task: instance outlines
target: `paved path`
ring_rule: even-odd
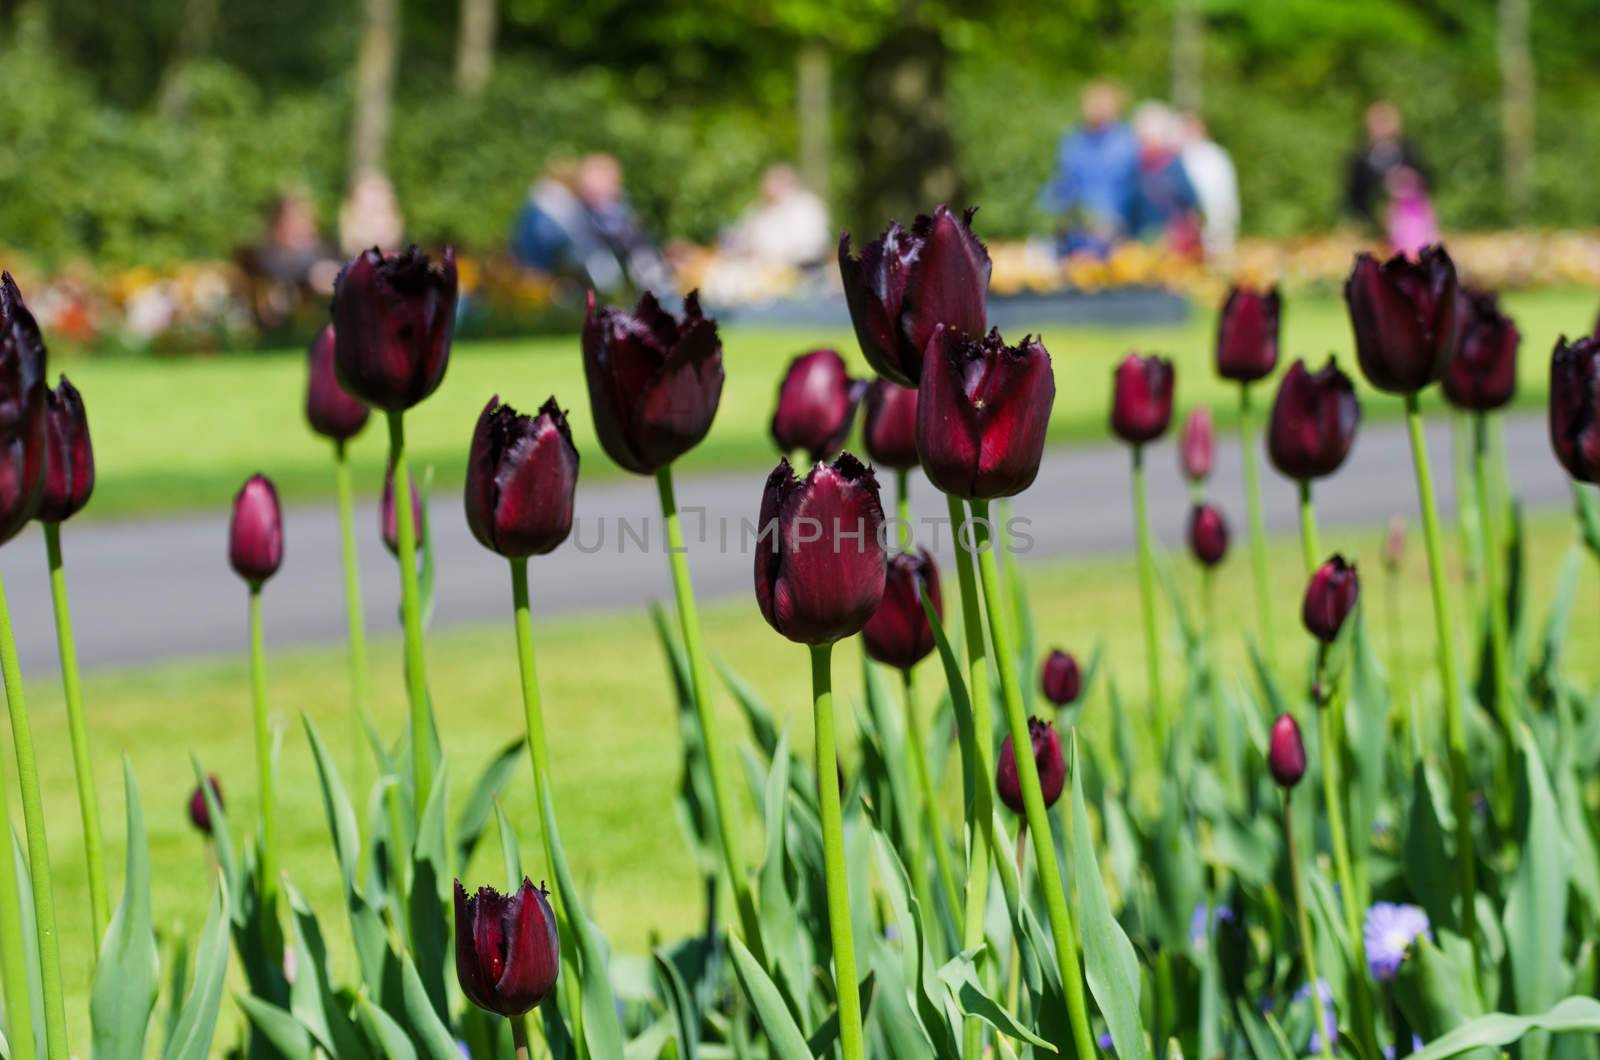
[[[240,651],[245,643],[244,588],[226,564],[226,514],[69,525],[63,534],[80,654],[84,667],[108,667]],[[576,536],[554,554],[531,563],[536,614],[626,607],[671,595],[654,485],[646,478],[579,487]],[[1014,502],[1014,515],[1031,520],[1032,549],[1024,560],[1067,554],[1093,554],[1128,550],[1132,537],[1127,450],[1109,445],[1052,450],[1033,489]],[[286,561],[265,592],[266,640],[280,646],[343,642],[344,608],[335,511],[321,506],[290,510],[286,517]],[[742,524],[755,519],[764,475],[755,470],[679,482],[680,505],[705,507],[706,539],[695,541],[696,516],[685,516],[693,574],[701,597],[751,595],[752,556],[740,546]],[[1414,485],[1403,425],[1385,422],[1364,428],[1345,470],[1317,488],[1318,513],[1327,525],[1379,524],[1399,511],[1416,523]],[[503,617],[510,606],[505,564],[470,538],[456,493],[435,495],[433,518],[439,570],[436,626]],[[42,535],[33,527],[0,550],[0,560],[24,667],[38,677],[57,664]],[[1506,423],[1508,458],[1516,493],[1530,506],[1560,504],[1569,496],[1566,480],[1550,452],[1543,419],[1523,416]],[[393,561],[378,541],[373,504],[357,511],[368,629],[380,636],[396,628],[398,586]],[[1163,543],[1181,544],[1187,501],[1171,441],[1158,446],[1149,457],[1152,520]],[[1212,495],[1224,506],[1239,541],[1246,523],[1237,444],[1221,441]],[[1269,530],[1293,532],[1296,498],[1291,485],[1263,466]],[[1448,428],[1441,419],[1428,439],[1442,504],[1453,504]],[[925,483],[913,492],[917,521],[943,519],[943,503]],[[949,527],[941,526],[940,537],[948,560]]]

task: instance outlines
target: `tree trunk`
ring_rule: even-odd
[[[1204,22],[1200,7],[1200,0],[1176,0],[1174,5],[1171,46],[1171,101],[1179,110],[1199,112],[1203,101],[1203,60]]]
[[[492,72],[498,21],[496,0],[460,0],[460,22],[457,45],[455,79],[458,90],[465,95],[474,96],[481,92]]]
[[[889,35],[863,60],[860,87],[861,122],[857,140],[857,156],[860,162],[857,215],[860,231],[877,233],[891,217],[905,223],[941,204],[962,208],[964,189],[956,162],[955,144],[949,128],[949,105],[945,94],[948,51],[942,36],[922,27],[909,27]]]
[[[830,182],[832,116],[831,95],[832,62],[826,45],[819,41],[807,41],[799,51],[797,61],[797,121],[799,133],[799,168],[808,188],[826,201]]]
[[[1499,62],[1502,81],[1502,110],[1504,183],[1507,200],[1513,221],[1526,222],[1534,204],[1535,128],[1535,73],[1530,44],[1530,0],[1499,0]]]
[[[391,118],[394,77],[397,60],[399,25],[398,0],[363,0],[363,26],[357,60],[355,109],[352,133],[349,180],[353,183],[368,174],[383,174],[386,148]]]

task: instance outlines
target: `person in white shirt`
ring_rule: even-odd
[[[1211,139],[1203,119],[1193,112],[1183,115],[1181,163],[1196,196],[1203,216],[1202,243],[1208,260],[1226,262],[1232,254],[1240,223],[1240,203],[1236,168],[1229,153]]]
[[[731,256],[760,264],[804,268],[824,261],[833,247],[827,209],[821,198],[805,186],[793,166],[778,164],[768,168],[761,178],[761,200],[749,209],[723,237],[723,249]]]

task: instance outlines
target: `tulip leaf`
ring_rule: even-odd
[[[391,1016],[372,1002],[371,998],[362,993],[357,1000],[357,1013],[368,1035],[376,1043],[379,1054],[390,1060],[417,1060],[418,1054],[407,1031]]]
[[[987,813],[990,800],[987,776],[979,783],[976,745],[973,734],[974,720],[964,674],[939,615],[933,607],[925,589],[919,587],[919,594],[925,615],[929,621],[944,671],[959,738],[963,770],[963,803],[966,821],[976,820],[975,813]]]
[[[781,985],[792,1012],[799,1013],[805,1010],[811,978],[811,964],[788,876],[790,861],[787,855],[788,808],[790,804],[787,794],[791,761],[788,734],[784,730],[774,750],[771,769],[764,792],[765,855],[760,869],[757,895],[763,943],[772,966],[772,974]]]
[[[1497,1049],[1524,1040],[1531,1032],[1600,1034],[1600,1001],[1584,997],[1568,997],[1541,1014],[1528,1016],[1495,1013],[1475,1018],[1442,1035],[1411,1055],[1414,1060],[1443,1060],[1480,1048]]]
[[[679,1060],[698,1060],[700,1037],[700,1013],[695,1001],[677,968],[661,949],[652,954],[660,986],[660,992],[667,1002],[666,1006],[671,1015],[670,1024]]]
[[[1235,1001],[1235,1011],[1238,1022],[1255,1060],[1297,1060],[1296,1052],[1280,1043],[1280,1038],[1272,1034],[1259,1013],[1243,997]]]
[[[210,838],[218,865],[222,872],[230,894],[239,895],[244,891],[241,882],[241,869],[232,839],[226,811],[208,782],[209,776],[197,757],[191,754],[191,762],[198,789],[202,794],[208,813],[211,826]]]
[[[450,870],[445,829],[448,795],[447,769],[442,763],[437,772],[419,824],[413,854],[413,869],[410,902],[411,948],[436,1013],[444,1019],[448,1014],[445,974],[451,946],[450,925],[445,913],[447,881],[454,878]]]
[[[219,875],[206,920],[197,943],[193,983],[163,1054],[164,1060],[204,1060],[210,1053],[229,963],[229,897],[225,878]]]
[[[402,980],[401,987],[403,1004],[412,1042],[420,1048],[419,1056],[431,1060],[460,1060],[460,1051],[444,1019],[437,1013],[431,996],[409,953],[401,953],[400,958]],[[335,1053],[342,1058],[346,1054]]]
[[[1573,479],[1572,488],[1581,540],[1584,546],[1596,559],[1600,561],[1600,499],[1595,490]]]
[[[1353,627],[1351,646],[1352,654],[1350,693],[1343,712],[1348,753],[1342,757],[1352,777],[1349,785],[1350,833],[1355,836],[1369,836],[1373,832],[1382,795],[1385,763],[1384,749],[1388,742],[1390,698],[1382,667],[1370,638],[1363,608],[1358,606],[1348,625]],[[1369,844],[1359,842],[1352,845],[1359,877]]]
[[[939,969],[938,975],[949,989],[960,1011],[965,1015],[977,1017],[1011,1038],[1027,1042],[1055,1054],[1055,1047],[1022,1024],[1001,1004],[986,993],[978,980],[975,961],[981,947],[962,952]]]
[[[952,1027],[959,1025],[948,990],[942,988],[932,963],[924,918],[904,866],[887,837],[879,830],[872,833],[884,898],[904,946],[903,960],[911,990],[913,1005],[934,1048],[933,1055],[941,1060],[959,1060],[960,1050]]]
[[[769,761],[775,753],[778,737],[778,727],[771,709],[750,684],[720,657],[713,661],[720,675],[744,713],[755,741]]]
[[[1483,1014],[1483,1006],[1478,996],[1471,971],[1472,951],[1459,935],[1440,931],[1437,944],[1425,936],[1417,939],[1410,947],[1391,987],[1397,1005],[1414,1031],[1429,1040],[1442,1036],[1472,1018]]]
[[[90,1011],[94,1034],[93,1054],[97,1058],[140,1058],[159,989],[159,954],[151,913],[151,865],[139,792],[129,760],[123,757],[127,843],[124,893],[102,943],[94,974]]]
[[[285,891],[290,909],[297,974],[290,986],[290,1011],[299,1023],[308,1029],[327,1053],[345,1060],[357,1060],[368,1055],[343,1001],[338,997],[330,975],[327,950],[318,922],[305,899],[293,884],[285,881]]]
[[[1524,728],[1520,732],[1522,773],[1518,789],[1518,836],[1521,858],[1508,888],[1504,916],[1512,975],[1513,994],[1520,1011],[1540,1011],[1554,1004],[1568,983],[1562,960],[1568,897],[1567,846],[1549,781],[1532,735]],[[1522,1043],[1520,1055],[1528,1060],[1539,1060],[1549,1052],[1546,1035],[1535,1033]]]
[[[812,1056],[806,1038],[792,1016],[782,996],[751,953],[737,936],[730,935],[728,940],[736,975],[765,1033],[772,1060],[811,1060]]]
[[[507,893],[516,892],[525,876],[523,868],[519,842],[514,830],[506,816],[503,805],[498,797],[493,801],[493,810],[501,846]]]
[[[1412,798],[1404,850],[1405,873],[1411,892],[1417,896],[1435,927],[1455,927],[1457,923],[1451,900],[1456,891],[1453,862],[1446,848],[1444,828],[1441,824],[1430,778],[1424,763],[1419,759],[1412,769]]]
[[[658,603],[652,603],[650,611],[657,637],[666,658],[674,689],[682,757],[682,768],[675,809],[701,874],[714,878],[721,870],[721,861],[716,849],[719,833],[705,750],[705,744],[693,691],[688,660],[676,638],[666,613]]]
[[[235,1001],[244,1012],[250,1023],[284,1060],[312,1060],[317,1054],[316,1044],[311,1032],[288,1011],[247,993],[235,994]],[[344,1054],[334,1054],[342,1058]]]
[[[457,818],[454,833],[456,848],[456,874],[464,874],[468,862],[487,826],[496,797],[508,781],[524,752],[525,741],[520,737],[507,743],[490,761],[479,775]]]

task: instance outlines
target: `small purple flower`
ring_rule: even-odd
[[[1386,1060],[1395,1060],[1397,1053],[1396,1046],[1392,1043],[1383,1046],[1383,1054]],[[1424,1046],[1424,1042],[1419,1036],[1413,1034],[1411,1051],[1412,1053],[1419,1052]]]
[[[1103,1051],[1108,1051],[1112,1050],[1114,1045],[1112,1037],[1109,1032],[1102,1032],[1097,1039],[1097,1048]]]
[[[1425,911],[1414,905],[1380,902],[1372,905],[1368,911],[1363,931],[1369,969],[1374,979],[1380,982],[1387,982],[1394,979],[1410,948],[1417,938],[1429,934],[1431,924]]]
[[[1234,922],[1235,914],[1232,908],[1226,905],[1219,905],[1215,911],[1214,922],[1211,908],[1204,901],[1196,904],[1191,916],[1189,939],[1192,947],[1198,951],[1205,948],[1215,925]]]
[[[1313,1029],[1307,1044],[1307,1052],[1312,1053],[1319,1053],[1323,1051],[1323,1041],[1336,1042],[1338,1035],[1338,1023],[1337,1014],[1334,1008],[1334,995],[1331,987],[1325,979],[1318,978],[1316,982],[1317,992],[1322,1001],[1325,1023],[1323,1027]],[[1292,996],[1295,1003],[1309,1003],[1311,999],[1311,984],[1306,983]]]

